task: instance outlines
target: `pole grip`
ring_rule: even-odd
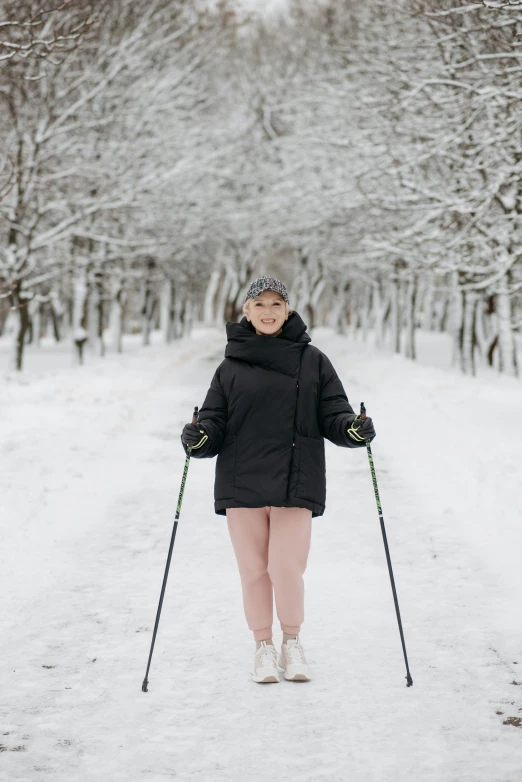
[[[360,416],[364,421],[366,418],[366,409],[363,401],[360,404]]]
[[[198,406],[195,406],[193,414],[192,423],[194,425],[196,425],[198,422]]]

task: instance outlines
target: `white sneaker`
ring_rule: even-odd
[[[285,679],[292,681],[308,681],[311,679],[310,670],[304,654],[298,635],[296,639],[290,639],[282,645],[279,660],[280,667],[285,671],[284,675]]]
[[[260,647],[256,649],[254,659],[254,664],[252,672],[253,681],[260,683],[271,683],[280,681],[279,673],[277,665],[277,652],[273,644],[269,644],[265,641],[262,641]]]

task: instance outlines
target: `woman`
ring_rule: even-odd
[[[304,576],[310,545],[312,518],[324,514],[326,493],[324,437],[342,447],[360,447],[375,436],[372,420],[356,416],[330,360],[311,341],[301,317],[291,310],[285,284],[273,277],[261,277],[250,283],[243,309],[245,317],[238,323],[227,322],[227,344],[224,361],[217,368],[195,425],[187,423],[181,435],[183,446],[194,458],[217,457],[215,485],[215,513],[225,515],[240,574],[245,614],[256,643],[252,676],[255,682],[279,682],[278,657],[272,638],[273,591],[283,636],[279,665],[288,681],[309,681],[310,672],[299,636],[304,616]]]

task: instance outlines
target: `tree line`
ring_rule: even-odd
[[[520,140],[522,72],[520,3],[401,0],[396,2],[337,0],[305,8],[291,2],[278,16],[258,17],[226,1],[214,5],[178,0],[110,0],[102,5],[81,0],[49,5],[23,0],[0,3],[0,125],[3,141],[0,164],[0,334],[8,318],[16,323],[15,366],[22,368],[24,346],[49,331],[104,353],[109,338],[120,351],[124,332],[140,329],[147,344],[152,328],[161,325],[167,341],[188,334],[195,320],[214,325],[238,318],[251,275],[268,268],[288,281],[293,304],[311,328],[320,324],[367,335],[414,359],[417,328],[451,332],[456,364],[472,375],[479,360],[513,376],[518,373],[515,335],[522,325]]]

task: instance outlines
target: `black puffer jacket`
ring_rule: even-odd
[[[193,458],[213,457],[218,454],[215,483],[215,513],[226,516],[226,508],[275,506],[304,507],[312,510],[314,517],[323,515],[325,509],[326,485],[324,437],[341,447],[359,447],[347,436],[347,429],[355,416],[342,385],[329,359],[313,345],[300,315],[293,311],[278,337],[258,335],[245,317],[239,323],[229,322],[226,327],[228,340],[224,360],[216,371],[197,419],[209,437],[205,444],[191,453]]]

